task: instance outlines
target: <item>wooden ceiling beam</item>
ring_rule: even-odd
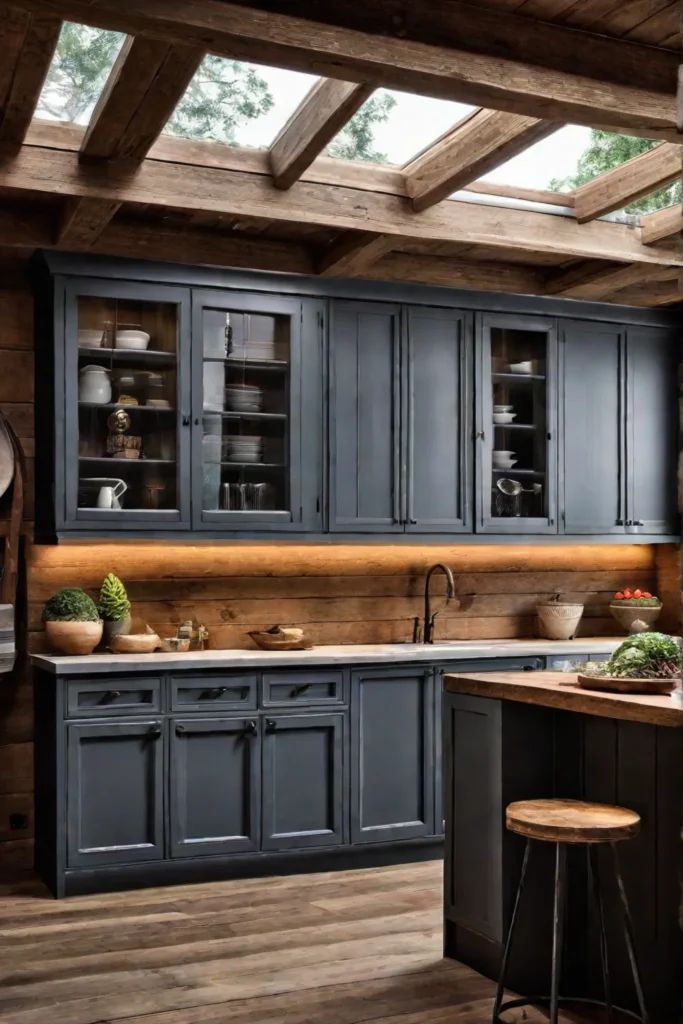
[[[270,157],[274,184],[281,189],[289,189],[302,175],[374,91],[372,86],[326,78],[321,78],[312,88],[280,132],[270,147]]]
[[[83,160],[126,161],[128,173],[143,160],[165,125],[201,63],[204,52],[196,48],[170,44],[161,40],[129,37],[124,42],[97,103],[81,143],[79,156]],[[120,207],[119,202],[86,197],[69,201],[66,205],[58,236],[58,243],[89,248]]]
[[[637,232],[627,225],[599,220],[582,227],[571,217],[481,203],[452,200],[417,214],[398,196],[339,185],[300,181],[286,193],[274,188],[269,176],[195,165],[190,175],[185,164],[146,159],[134,173],[105,164],[84,163],[72,152],[25,146],[16,154],[0,161],[0,188],[146,205],[314,225],[339,232],[361,230],[402,238],[453,242],[590,259],[594,258],[630,262],[683,264],[683,255],[642,243]]]
[[[589,262],[553,274],[546,283],[546,294],[570,298],[588,300],[601,300],[624,288],[642,285],[652,281],[680,277],[680,268],[638,264],[601,264]]]
[[[357,232],[353,231],[341,235],[323,254],[318,264],[318,273],[323,276],[352,277],[362,275],[377,259],[390,251],[396,244],[396,239],[386,235],[369,232]]]
[[[408,281],[445,287],[524,294],[544,294],[545,272],[534,267],[501,262],[468,260],[438,256],[392,252],[379,259],[366,268],[362,276],[367,279],[390,281]]]
[[[604,173],[575,190],[575,205],[577,220],[584,223],[623,207],[679,179],[683,173],[683,146],[664,143],[647,152],[643,153]]]
[[[681,137],[676,125],[676,79],[678,66],[675,53],[538,22],[502,12],[481,12],[471,4],[430,2],[406,7],[405,19],[373,19],[372,5],[365,3],[338,5],[304,4],[308,18],[217,0],[196,0],[190,5],[179,0],[149,0],[132,8],[115,0],[17,0],[24,8],[137,34],[149,34],[200,47],[231,58],[281,66],[328,77],[411,91],[549,120],[605,127],[673,142]],[[324,24],[314,16],[349,20],[349,24]],[[500,48],[502,35],[507,32],[506,57],[490,51]],[[340,13],[319,11],[323,7],[344,8]],[[396,36],[386,35],[386,24],[395,26]],[[442,40],[452,35],[450,46]]]
[[[683,205],[678,204],[659,211],[648,214],[641,218],[641,240],[646,246],[653,245],[672,239],[677,243],[679,249],[683,252]]]
[[[19,147],[23,141],[32,118],[56,48],[61,27],[61,18],[49,15],[31,14],[2,4],[0,8],[0,147],[7,149]]]
[[[650,282],[644,286],[627,288],[609,296],[608,301],[626,305],[632,305],[648,307],[653,307],[683,304],[683,279],[679,278],[666,281],[656,281]]]
[[[480,177],[555,131],[561,126],[555,123],[501,111],[481,109],[446,133],[431,146],[403,168],[406,179],[406,188],[416,211],[421,211],[449,196],[455,191],[465,188]]]

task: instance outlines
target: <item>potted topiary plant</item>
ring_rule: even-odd
[[[43,610],[42,617],[49,642],[57,650],[63,653],[82,655],[91,654],[102,638],[102,623],[95,602],[80,588],[63,588],[54,594],[46,603]]]
[[[102,584],[99,597],[99,610],[103,623],[104,641],[107,646],[114,636],[129,634],[131,627],[130,602],[124,585],[118,576],[110,572],[105,578]]]

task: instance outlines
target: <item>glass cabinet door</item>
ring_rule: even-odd
[[[201,509],[201,523],[227,527],[253,524],[256,528],[282,529],[301,522],[303,514],[301,496],[301,305],[300,300],[242,293],[204,292],[194,295],[194,358],[195,416],[194,461],[199,470],[195,478],[194,505]]]
[[[185,352],[189,337],[189,293],[179,289],[121,283],[88,281],[68,285],[65,308],[66,431],[66,497],[67,519],[124,527],[148,522],[156,527],[189,525],[189,391]]]
[[[479,530],[495,533],[557,533],[556,502],[557,477],[556,434],[557,408],[557,342],[554,321],[539,318],[491,315],[480,318],[478,369],[479,373],[477,427],[476,434],[478,478]]]

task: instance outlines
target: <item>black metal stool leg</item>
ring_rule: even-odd
[[[604,907],[601,888],[597,850],[593,844],[586,847],[589,878],[591,882],[598,915],[601,964],[604,996],[607,1013],[608,1024],[612,1024],[613,1018],[613,1010],[611,996],[611,989]]]
[[[499,976],[492,1017],[494,1024],[498,1018],[504,993],[509,958],[514,930],[522,893],[525,882],[531,850],[531,840],[527,838],[526,842],[521,871],[506,940]]]
[[[552,963],[549,1024],[557,1024],[559,1007],[559,986],[561,973],[564,924],[565,890],[566,886],[566,847],[561,843],[556,843],[555,881],[554,892]]]
[[[643,1024],[649,1024],[649,1018],[647,1012],[635,947],[634,930],[628,900],[621,873],[616,843],[610,843],[612,854],[615,874],[621,902],[623,918],[625,939],[635,988],[641,1017]]]

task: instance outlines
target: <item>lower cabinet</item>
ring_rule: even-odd
[[[113,865],[159,859],[164,856],[164,821],[163,724],[161,720],[123,720],[100,723],[70,724],[67,728],[67,773],[66,796],[67,818],[67,857],[69,866]]]
[[[332,714],[281,715],[264,719],[262,768],[263,774],[262,798],[263,850],[277,850],[341,845],[344,841],[344,804],[343,753],[346,715],[342,713]]]
[[[259,850],[260,770],[260,739],[257,719],[220,717],[203,719],[185,717],[170,722],[170,843],[172,857],[187,857],[209,854],[242,853]]]
[[[431,835],[435,832],[434,809],[434,712],[434,669],[388,669],[384,670],[358,671],[352,674],[351,773],[351,841],[355,843],[373,843]]]

